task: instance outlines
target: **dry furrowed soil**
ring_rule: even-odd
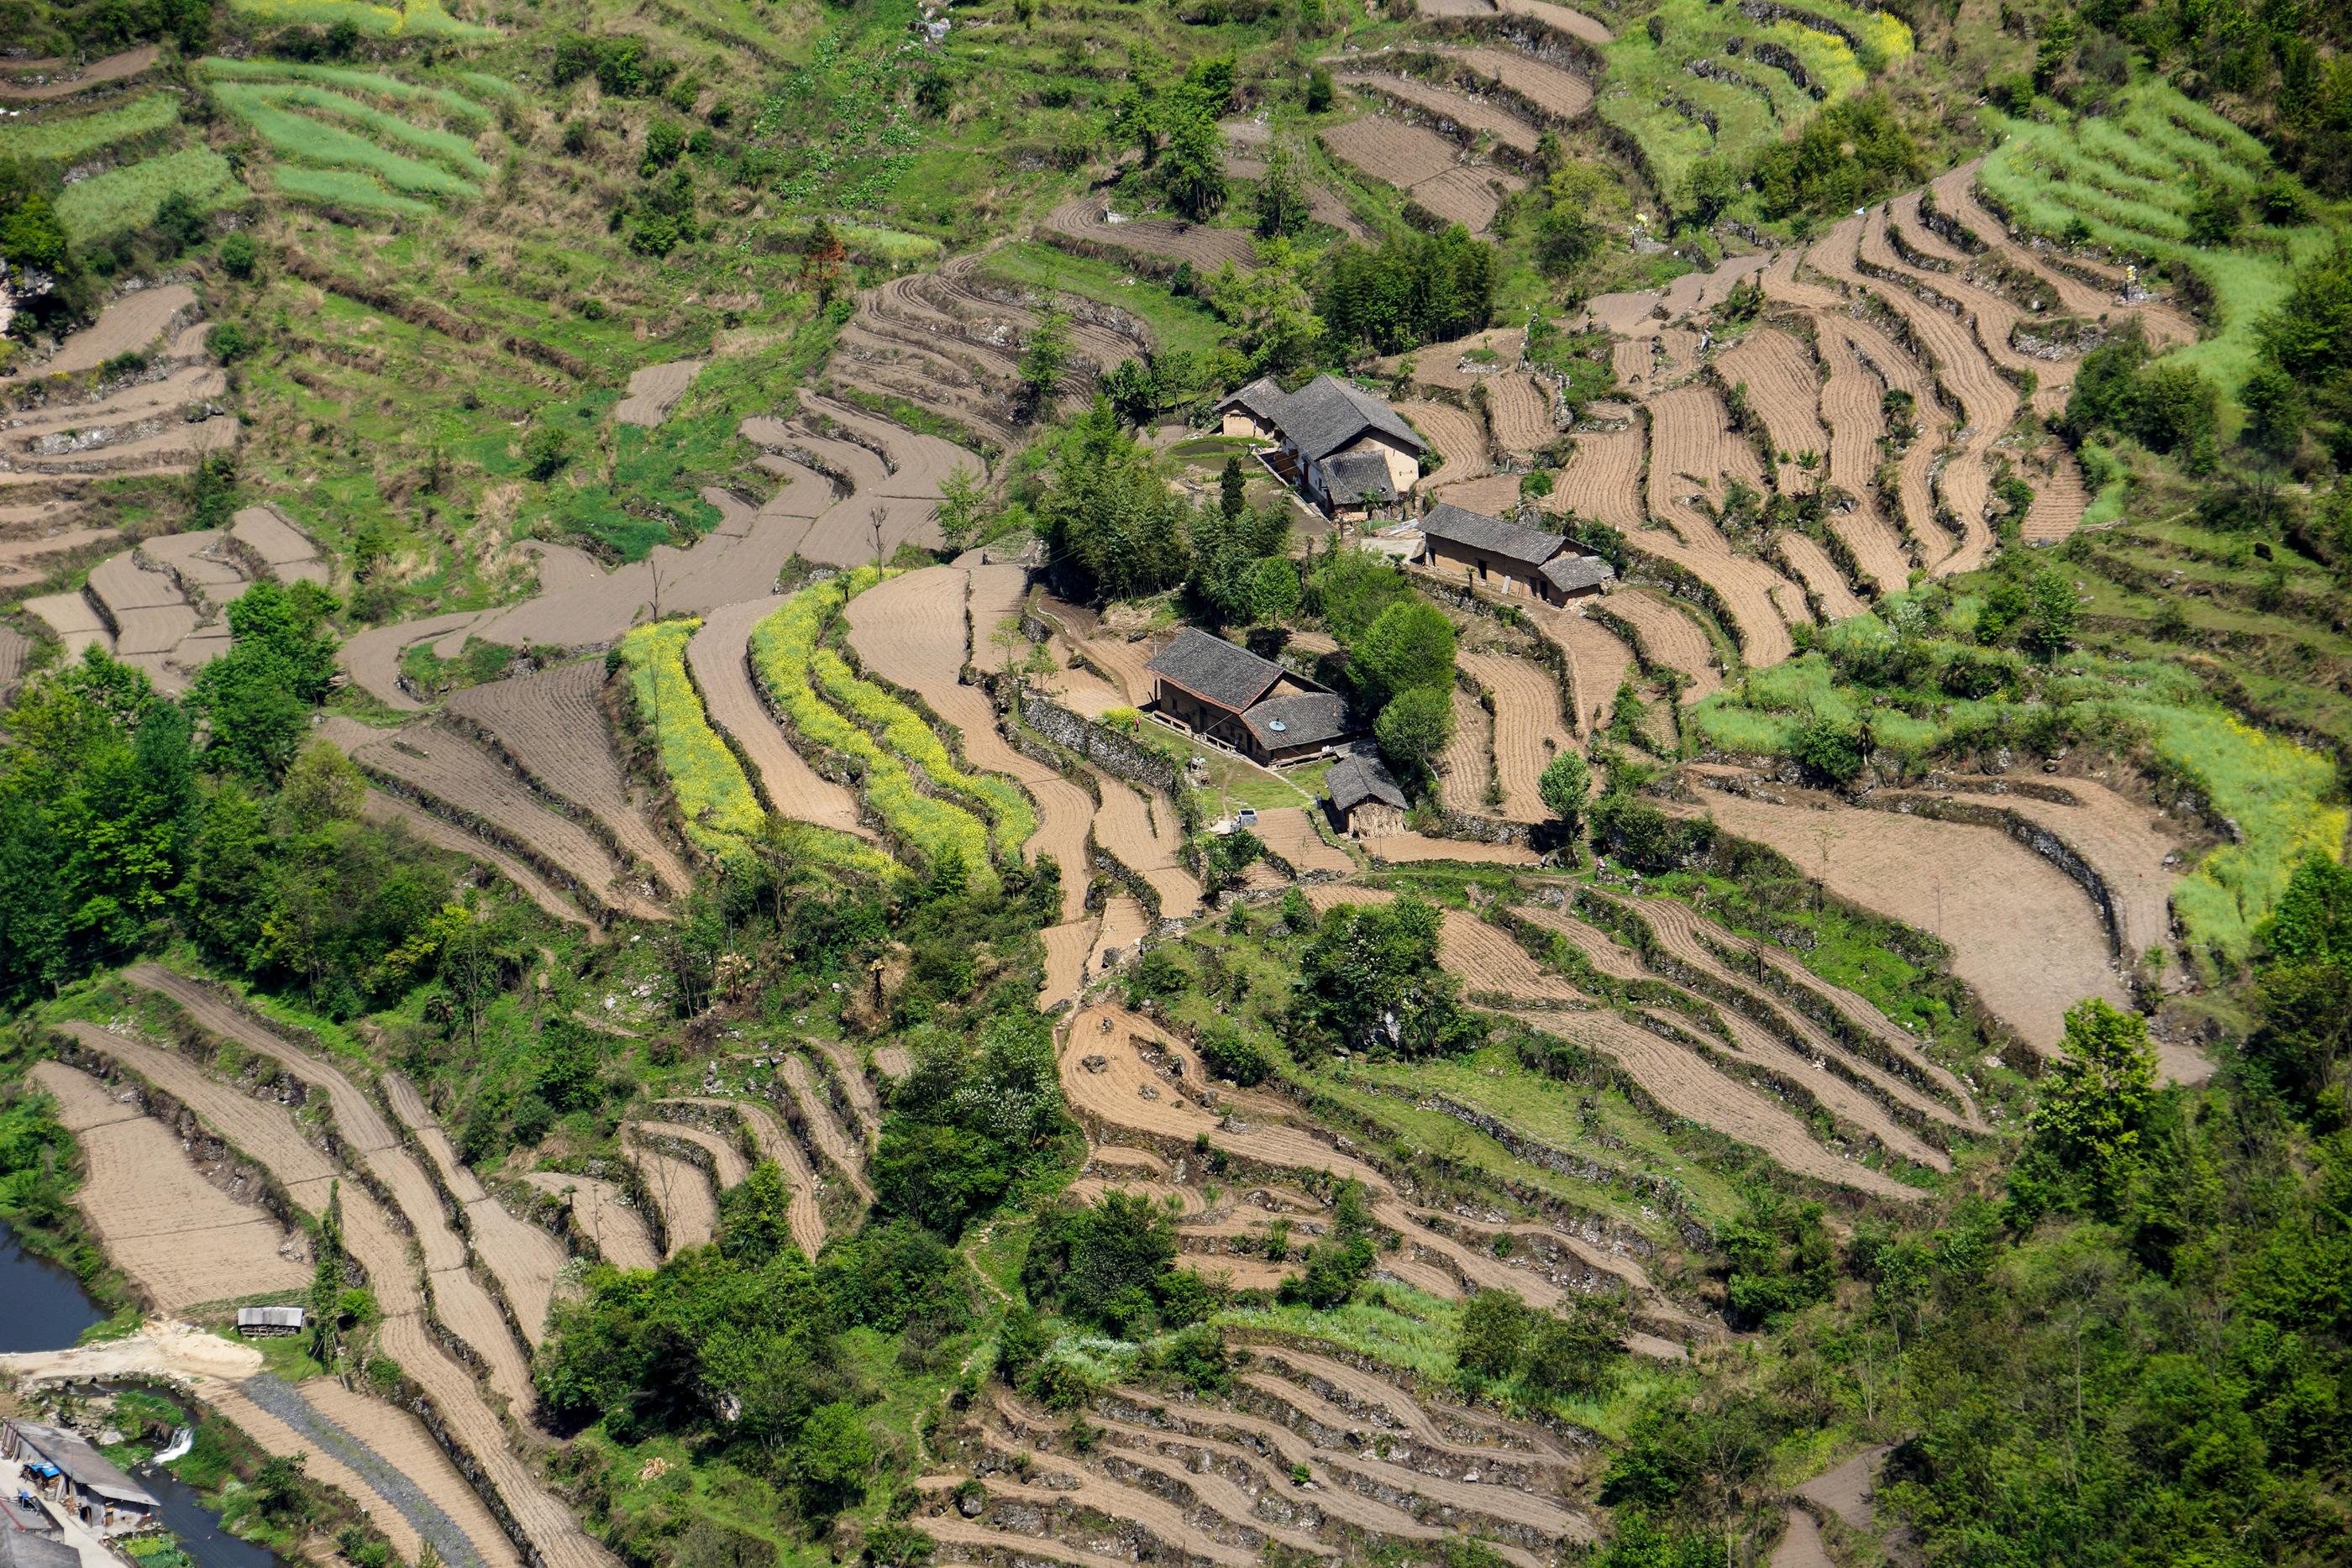
[[[1721,687],[1722,675],[1713,665],[1714,651],[1705,632],[1673,601],[1650,589],[1624,589],[1608,595],[1602,602],[1609,612],[1633,628],[1643,660],[1649,667],[1675,670],[1690,678],[1684,701],[1694,701]]]
[[[1642,500],[1641,477],[1645,454],[1645,434],[1640,418],[1623,429],[1580,431],[1573,455],[1559,473],[1553,492],[1544,503],[1552,509],[1571,511],[1622,530],[1641,528],[1646,521]]]
[[[1354,870],[1354,862],[1342,852],[1323,841],[1303,808],[1289,807],[1261,810],[1256,833],[1270,852],[1302,878],[1322,873],[1343,874]]]
[[[419,839],[447,851],[467,856],[500,873],[548,915],[561,922],[593,926],[593,921],[538,870],[505,850],[479,839],[396,796],[371,787],[362,809],[366,819],[383,826],[396,823]]]
[[[1585,737],[1605,721],[1606,711],[1621,684],[1636,669],[1633,653],[1615,633],[1575,607],[1545,611],[1532,616],[1535,625],[1560,650],[1569,665],[1577,735]]]
[[[617,1268],[628,1270],[651,1270],[660,1263],[641,1216],[625,1201],[623,1190],[614,1184],[589,1176],[553,1172],[530,1172],[520,1179],[543,1193],[569,1196],[573,1228],[601,1257]]]
[[[1773,543],[1805,590],[1819,602],[1822,616],[1827,620],[1839,620],[1864,612],[1868,607],[1854,592],[1826,549],[1811,537],[1792,529],[1780,533]]]
[[[663,889],[675,895],[685,892],[690,876],[677,854],[646,816],[645,805],[622,772],[600,702],[606,680],[602,662],[591,659],[465,689],[451,695],[448,710],[489,732],[527,779],[549,794],[584,809],[614,837],[625,855],[647,867]]]
[[[1528,660],[1499,653],[1462,653],[1457,656],[1457,664],[1489,691],[1494,699],[1494,745],[1496,770],[1503,789],[1503,813],[1512,821],[1529,822],[1547,821],[1549,815],[1538,789],[1540,773],[1561,750],[1573,748],[1574,739],[1562,718],[1559,688],[1549,671]]]
[[[617,423],[650,427],[658,425],[691,386],[703,366],[702,361],[688,360],[645,367],[631,373],[625,398],[614,407],[614,417]]]
[[[617,886],[625,872],[604,842],[583,824],[551,809],[499,763],[451,729],[428,723],[355,747],[351,756],[362,768],[466,826],[478,830],[506,849],[527,855],[546,873],[564,878],[579,895],[598,908],[618,904],[642,914],[650,908]]]
[[[1501,106],[1407,76],[1381,72],[1354,72],[1337,78],[1347,87],[1389,98],[1467,132],[1490,136],[1496,142],[1524,154],[1533,154],[1539,134],[1536,128]]]
[[[1364,840],[1361,846],[1376,863],[1415,864],[1433,862],[1480,864],[1536,865],[1542,857],[1525,845],[1507,842],[1484,842],[1460,839],[1437,838],[1409,831]]]
[[[74,1198],[107,1253],[152,1308],[170,1313],[196,1304],[303,1287],[311,1274],[300,1243],[264,1210],[213,1185],[173,1133],[89,1076],[51,1061],[33,1067],[30,1081],[58,1098],[60,1121],[76,1135],[89,1176]]]
[[[1462,154],[1453,144],[1431,130],[1375,114],[1321,131],[1322,142],[1333,157],[1358,169],[1370,178],[1407,192],[1455,168]]]
[[[774,1160],[793,1192],[788,1207],[788,1219],[795,1242],[813,1260],[826,1241],[827,1228],[818,1199],[819,1181],[808,1150],[774,1109],[751,1100],[697,1099],[681,1102],[704,1112],[740,1117],[761,1157]]]
[[[512,1542],[426,1428],[412,1414],[348,1389],[332,1378],[313,1378],[299,1385],[298,1392],[316,1412],[417,1486],[463,1535],[488,1568],[511,1568],[520,1561]],[[383,1523],[383,1511],[370,1510],[374,1521]]]
[[[1533,377],[1512,371],[1484,380],[1495,443],[1507,452],[1531,453],[1549,444],[1558,434],[1549,390]]]
[[[1432,47],[1431,51],[1454,60],[1479,75],[1491,78],[1554,120],[1565,121],[1580,116],[1590,106],[1593,96],[1591,85],[1580,77],[1528,54],[1497,48]]]
[[[541,1487],[469,1372],[452,1358],[424,1322],[425,1298],[407,1259],[408,1240],[363,1187],[341,1183],[347,1246],[366,1272],[384,1315],[380,1333],[383,1349],[423,1388],[455,1441],[467,1452],[505,1503],[547,1568],[614,1568],[614,1559],[586,1537],[567,1508]],[[242,1154],[267,1166],[299,1204],[315,1215],[324,1208],[334,1187],[334,1168],[304,1139],[285,1106],[252,1100],[211,1078],[177,1054],[77,1021],[66,1026],[82,1043],[170,1092]]]
[[[2111,966],[2107,935],[2084,894],[2061,871],[1997,829],[1939,821],[1895,812],[1816,802],[1781,804],[1722,790],[1707,792],[1692,814],[1709,813],[1725,831],[1769,845],[1838,895],[1930,933],[1953,949],[1952,971],[1978,992],[1992,1013],[2039,1051],[2055,1051],[2064,1010],[2089,995],[2128,1006],[2127,989]]]
[[[1475,413],[1455,407],[1449,402],[1400,402],[1397,407],[1445,461],[1437,474],[1450,485],[1455,479],[1475,479],[1493,466],[1486,450],[1486,430]]]
[[[1457,687],[1451,693],[1454,728],[1449,741],[1436,759],[1437,790],[1441,803],[1451,810],[1481,815],[1491,810],[1487,798],[1492,767],[1492,738],[1495,723],[1479,702]]]
[[[875,1196],[865,1176],[866,1146],[845,1127],[826,1097],[815,1073],[804,1057],[788,1055],[780,1065],[780,1074],[801,1110],[803,1123],[818,1155],[856,1191],[861,1200],[870,1205]]]
[[[1798,460],[1807,454],[1824,457],[1830,442],[1817,413],[1820,387],[1812,355],[1801,341],[1777,328],[1759,327],[1717,359],[1717,370],[1728,385],[1745,385],[1749,406],[1761,417],[1776,452],[1776,486],[1784,493],[1798,494],[1809,487],[1810,480]]]
[[[718,1208],[709,1175],[698,1166],[646,1145],[637,1128],[632,1127],[628,1152],[639,1167],[645,1186],[661,1215],[670,1257],[685,1249],[709,1244],[717,1236]]]
[[[1104,249],[1125,251],[1147,258],[1171,270],[1187,263],[1198,273],[1213,273],[1229,260],[1240,270],[1254,270],[1257,262],[1251,238],[1244,231],[1165,220],[1139,220],[1114,214],[1108,195],[1098,193],[1068,202],[1047,215],[1040,231],[1049,242],[1066,245],[1084,255]]]

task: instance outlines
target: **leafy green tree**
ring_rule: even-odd
[[[1066,1205],[1041,1217],[1023,1272],[1023,1285],[1033,1303],[1055,1306],[1069,1317],[1124,1333],[1153,1312],[1155,1286],[1176,1262],[1178,1251],[1172,1218],[1146,1195],[1113,1189],[1089,1206]]]
[[[1299,978],[1289,1015],[1298,1040],[1311,1045],[1419,1057],[1468,1050],[1485,1036],[1484,1026],[1459,1004],[1459,981],[1441,968],[1438,954],[1441,912],[1420,898],[1405,894],[1388,905],[1340,905],[1327,911],[1299,961]]]
[[[1528,1345],[1521,1379],[1529,1388],[1552,1396],[1591,1396],[1607,1390],[1622,1363],[1628,1315],[1624,1302],[1615,1294],[1573,1293],[1561,1303],[1557,1316],[1539,1322]]]
[[[985,480],[968,465],[960,463],[940,482],[939,524],[944,544],[950,551],[961,551],[976,538],[984,517],[986,497]]]
[[[571,440],[567,433],[552,424],[541,424],[533,429],[524,442],[522,455],[526,471],[530,477],[542,482],[551,480],[568,465],[571,460]]]
[[[1370,706],[1381,708],[1408,689],[1450,687],[1454,669],[1455,638],[1452,623],[1435,605],[1416,598],[1391,604],[1349,646],[1349,673]]]
[[[1192,222],[1205,221],[1223,207],[1228,194],[1223,165],[1223,136],[1214,118],[1204,110],[1188,108],[1174,115],[1165,152],[1159,163],[1159,176],[1172,208]]]
[[[1562,750],[1542,769],[1538,781],[1539,798],[1570,834],[1573,834],[1586,810],[1590,793],[1590,769],[1583,756],[1571,750]]]
[[[1162,461],[1147,446],[1133,440],[1121,426],[1107,400],[1099,398],[1059,441],[1051,466],[1052,482],[1035,506],[1064,592],[1089,601],[1131,598],[1159,591],[1185,580],[1192,566],[1191,533],[1196,520],[1191,504],[1169,486]]]
[[[1923,177],[1927,170],[1916,145],[1901,126],[1885,92],[1874,93],[1836,102],[1811,117],[1794,140],[1773,144],[1756,157],[1750,175],[1765,215],[1778,220],[1801,214],[1822,216],[1849,211]]]
[[[1048,304],[1039,314],[1039,319],[1025,341],[1018,370],[1022,403],[1028,418],[1042,418],[1050,409],[1072,361],[1069,316],[1057,304]]]
[[[1382,756],[1400,775],[1410,779],[1426,778],[1433,760],[1452,737],[1454,718],[1448,691],[1436,686],[1417,686],[1401,692],[1381,708],[1373,728]]]
[[[2157,1090],[2157,1062],[2145,1019],[2092,997],[2066,1013],[2061,1060],[2045,1073],[2032,1124],[2034,1138],[2067,1168],[2086,1176],[2097,1194],[2118,1194],[2129,1173]]]
[[[1286,146],[1277,145],[1270,152],[1265,171],[1251,198],[1256,234],[1263,238],[1289,237],[1303,231],[1310,220],[1310,202],[1294,155]]]
[[[1235,455],[1227,458],[1221,474],[1220,484],[1220,510],[1228,522],[1237,520],[1246,509],[1246,500],[1244,473],[1239,457]]]
[[[1485,1289],[1475,1293],[1463,1310],[1455,1347],[1455,1362],[1462,1368],[1487,1379],[1501,1381],[1516,1376],[1540,1315],[1529,1309],[1517,1292],[1505,1289]]]
[[[2044,565],[2034,571],[2026,588],[2031,608],[2020,632],[2020,644],[2029,653],[2047,662],[2072,647],[2079,617],[2079,595],[2068,574],[2054,566]]]
[[[1327,68],[1316,65],[1308,72],[1303,96],[1303,107],[1309,115],[1326,112],[1332,107],[1336,95],[1332,75]]]
[[[250,780],[273,780],[291,763],[307,732],[310,710],[326,695],[334,676],[334,639],[326,621],[339,601],[315,584],[258,582],[230,603],[226,614],[233,640],[230,652],[207,664],[195,682],[190,701],[211,721],[212,736],[205,755],[209,763]]]

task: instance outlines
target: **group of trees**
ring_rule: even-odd
[[[0,998],[21,1004],[95,967],[184,935],[234,971],[303,986],[328,1011],[353,1013],[434,972],[444,949],[476,925],[444,858],[359,820],[364,788],[348,760],[324,742],[302,747],[308,716],[331,678],[332,645],[322,622],[333,601],[315,587],[258,583],[228,606],[233,648],[205,669],[184,700],[159,695],[144,674],[92,649],[82,661],[34,677],[5,718],[13,744],[0,753]]]
[[[1223,137],[1218,122],[1230,110],[1234,82],[1234,58],[1228,55],[1196,59],[1173,84],[1162,86],[1171,63],[1140,45],[1131,55],[1128,89],[1115,104],[1108,129],[1113,141],[1135,146],[1143,167],[1171,206],[1188,218],[1202,222],[1223,209],[1229,195],[1223,162]]]
[[[1460,981],[1439,964],[1443,911],[1409,893],[1387,904],[1342,904],[1325,912],[1298,957],[1298,979],[1287,1017],[1296,1048],[1308,1053],[1332,1050],[1412,1058],[1457,1053],[1475,1047],[1485,1037],[1484,1024],[1460,1003]]]
[[[1513,1385],[1539,1397],[1600,1395],[1612,1383],[1621,1363],[1629,1312],[1621,1298],[1613,1293],[1573,1293],[1550,1315],[1529,1307],[1515,1291],[1484,1290],[1473,1296],[1463,1311],[1455,1348],[1456,1365],[1475,1390],[1490,1385]]]
[[[2156,453],[2179,454],[2193,472],[2209,472],[2215,463],[2221,401],[2214,386],[2194,367],[2152,360],[2137,319],[2131,320],[2109,340],[2083,357],[2063,416],[2063,430],[2076,444],[2103,433],[2130,436]]]
[[[993,1207],[1023,1179],[1057,1167],[1073,1128],[1065,1113],[1049,1025],[1032,1009],[1010,1009],[989,1017],[973,1040],[937,1028],[917,1037],[914,1070],[896,1094],[878,1137],[871,1178],[881,1207],[951,1239],[975,1217]]]
[[[1426,781],[1432,760],[1452,737],[1455,641],[1453,626],[1442,611],[1418,594],[1400,570],[1378,556],[1336,547],[1319,559],[1311,576],[1309,601],[1346,653],[1349,678],[1360,713],[1370,720],[1384,758],[1404,780]]]
[[[1366,349],[1383,354],[1405,351],[1426,342],[1454,340],[1485,328],[1490,319],[1501,267],[1496,250],[1455,224],[1436,234],[1404,234],[1389,238],[1374,249],[1342,244],[1327,258],[1316,297],[1316,308],[1335,354],[1345,355]]]

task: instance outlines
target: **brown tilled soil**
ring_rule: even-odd
[[[1039,1009],[1047,1011],[1063,1001],[1075,1001],[1086,983],[1087,960],[1097,942],[1101,922],[1099,915],[1088,915],[1080,919],[1048,927],[1041,933],[1045,955],[1045,974],[1038,998]]]
[[[438,1190],[415,1155],[402,1142],[372,1094],[340,1069],[303,1050],[203,984],[156,965],[142,964],[124,971],[124,978],[169,998],[205,1030],[268,1058],[327,1097],[346,1159],[356,1159],[390,1192],[410,1228],[433,1287],[436,1315],[488,1366],[491,1385],[520,1411],[533,1401],[527,1365],[503,1316],[486,1290],[469,1272],[466,1240],[450,1226]]]
[[[2134,957],[2168,942],[2170,924],[2168,896],[2176,873],[2164,862],[2182,848],[2182,835],[2168,829],[2157,810],[2094,780],[2071,777],[2042,781],[2072,799],[2062,802],[2007,787],[1999,779],[1964,779],[1953,798],[1968,803],[2008,811],[2052,832],[2091,866],[2106,887],[2116,918],[2123,952]]]
[[[625,871],[602,841],[582,824],[545,806],[532,791],[496,760],[455,732],[437,725],[422,725],[360,745],[351,755],[364,769],[391,779],[465,825],[486,823],[505,847],[530,846],[535,861],[568,875],[589,901],[620,904],[641,915],[655,913],[643,901],[615,888]]]
[[[154,344],[184,312],[193,311],[197,305],[193,290],[184,285],[175,284],[139,290],[121,297],[104,308],[95,324],[66,338],[56,352],[30,375],[67,375],[92,370],[121,355],[145,350]],[[90,69],[99,70],[110,62],[101,61]],[[12,379],[29,379],[26,371],[19,374]],[[139,51],[152,58],[153,50]],[[10,90],[0,85],[0,97]]]
[[[1337,79],[1347,87],[1389,98],[1471,133],[1485,133],[1499,143],[1524,154],[1533,154],[1539,134],[1536,128],[1498,104],[1475,98],[1413,78],[1395,73],[1359,71],[1342,75]]]
[[[47,79],[33,81],[21,65],[0,67],[0,98],[25,100],[54,99],[76,94],[91,88],[132,78],[148,70],[155,63],[159,51],[151,45],[106,57],[77,68],[60,63],[42,62],[47,68],[37,73]]]
[[[827,1228],[818,1199],[819,1181],[808,1150],[775,1111],[764,1104],[747,1100],[692,1100],[684,1103],[740,1116],[761,1156],[775,1161],[793,1192],[788,1207],[788,1221],[796,1244],[813,1260],[825,1244]]]
[[[1476,234],[1488,231],[1500,207],[1503,193],[1523,190],[1526,182],[1516,174],[1488,165],[1452,167],[1410,188],[1412,198],[1444,222],[1461,224]]]
[[[1791,1172],[1887,1197],[1915,1202],[1925,1194],[1823,1147],[1777,1099],[1710,1066],[1688,1048],[1612,1012],[1517,1014],[1527,1024],[1612,1057],[1644,1092],[1670,1112],[1712,1126],[1716,1131],[1758,1148]]]
[[[1823,616],[1832,621],[1863,613],[1868,608],[1852,589],[1824,547],[1808,536],[1791,529],[1781,532],[1774,541],[1784,560],[1794,571],[1805,589],[1819,600]]]
[[[377,1399],[349,1390],[333,1378],[312,1378],[297,1388],[315,1411],[339,1427],[407,1479],[454,1523],[488,1568],[516,1568],[520,1562],[513,1544],[427,1429],[414,1416]],[[371,1507],[372,1521],[382,1525],[394,1510]]]
[[[1836,1568],[1835,1560],[1829,1556],[1817,1525],[1811,1515],[1801,1509],[1791,1506],[1785,1511],[1784,1532],[1769,1560],[1769,1568]]]
[[[863,1137],[869,1137],[878,1129],[883,1114],[880,1101],[854,1048],[837,1041],[818,1040],[815,1046],[829,1059],[858,1124],[851,1130]]]
[[[238,545],[251,551],[273,575],[283,580],[312,580],[324,584],[330,573],[312,541],[290,523],[274,506],[263,505],[239,510],[233,518],[230,532]]]
[[[1498,48],[1433,47],[1431,51],[1453,58],[1477,74],[1489,78],[1517,94],[1545,113],[1563,121],[1581,116],[1592,100],[1592,88],[1583,78],[1529,54]]]
[[[617,423],[650,427],[658,425],[679,399],[689,390],[703,366],[703,361],[688,360],[647,366],[631,373],[625,398],[614,407],[614,417]]]
[[[1130,217],[1114,222],[1107,195],[1078,197],[1050,213],[1042,226],[1047,240],[1066,243],[1087,255],[1099,249],[1127,251],[1171,267],[1188,263],[1198,272],[1214,272],[1229,260],[1240,270],[1253,270],[1256,265],[1255,246],[1246,231],[1163,220],[1137,220]]]
[[[461,690],[450,696],[448,710],[489,732],[531,782],[548,793],[585,810],[614,838],[627,855],[647,867],[659,884],[674,895],[684,893],[690,877],[677,855],[647,818],[645,804],[621,770],[600,701],[606,679],[602,660],[586,660]]]
[[[526,1172],[521,1179],[541,1192],[570,1195],[573,1226],[609,1263],[625,1270],[652,1270],[660,1262],[641,1216],[625,1203],[621,1187],[595,1177],[551,1172]]]
[[[1991,1012],[2040,1051],[2055,1051],[2066,1009],[2089,995],[2128,1006],[2128,989],[2110,966],[2107,936],[2083,892],[2055,867],[1997,829],[1944,822],[1904,814],[1815,801],[1783,805],[1710,789],[1691,814],[1710,813],[1725,831],[1769,845],[1838,895],[1937,936],[1953,949],[1953,972],[1975,989]]]
[[[1528,17],[1597,47],[1613,41],[1613,35],[1607,26],[1586,13],[1544,0],[1497,0],[1498,8],[1506,14]]]
[[[409,694],[400,680],[400,656],[408,647],[467,630],[481,618],[478,612],[456,612],[415,622],[371,628],[352,635],[338,649],[338,660],[357,687],[387,706],[402,712],[422,712],[424,705]]]
[[[1746,386],[1749,405],[1764,422],[1777,457],[1785,452],[1788,460],[1777,461],[1775,479],[1781,491],[1794,495],[1809,488],[1811,482],[1795,460],[1808,453],[1825,457],[1830,441],[1818,415],[1820,382],[1811,352],[1795,337],[1776,328],[1759,327],[1717,358],[1717,369],[1727,383]]]
[[[1573,607],[1555,610],[1548,608],[1531,616],[1539,631],[1562,651],[1569,664],[1577,735],[1588,735],[1602,719],[1619,686],[1635,666],[1633,652],[1614,632]]]
[[[543,911],[560,922],[593,926],[593,921],[538,870],[510,852],[478,838],[396,796],[371,787],[363,802],[362,815],[380,825],[396,823],[425,841],[475,860],[502,874]]]
[[[89,1173],[74,1201],[97,1235],[109,1260],[124,1272],[147,1305],[170,1313],[200,1303],[300,1288],[311,1273],[299,1242],[265,1211],[212,1184],[173,1134],[88,1075],[53,1061],[42,1061],[30,1071],[31,1082],[58,1098],[60,1121],[74,1134]]]
[[[77,662],[89,646],[98,646],[111,653],[114,649],[114,637],[88,599],[78,591],[35,597],[25,601],[22,607],[37,617],[60,639],[66,662]]]
[[[548,1568],[614,1568],[615,1560],[587,1538],[566,1508],[541,1487],[468,1371],[451,1357],[424,1322],[424,1296],[408,1259],[408,1240],[363,1187],[341,1184],[347,1246],[366,1272],[384,1315],[379,1343],[422,1387],[454,1440],[470,1454]],[[181,1056],[78,1021],[66,1026],[85,1042],[170,1092],[242,1153],[267,1165],[302,1207],[316,1215],[328,1203],[334,1170],[305,1139],[283,1105],[252,1100],[210,1078]]]
[[[1373,180],[1407,190],[1455,166],[1461,155],[1454,144],[1433,131],[1383,116],[1372,115],[1322,131],[1319,137],[1332,156],[1357,168]]]
[[[1354,863],[1344,852],[1326,842],[1318,833],[1305,809],[1292,807],[1260,810],[1256,833],[1271,852],[1301,878],[1321,873],[1343,874],[1354,870]]]
[[[1645,520],[1642,500],[1641,477],[1645,448],[1645,432],[1640,420],[1620,430],[1580,432],[1570,462],[1560,470],[1552,495],[1545,499],[1547,507],[1574,512],[1623,530],[1642,528]]]
[[[711,1242],[715,1238],[719,1212],[709,1178],[698,1166],[648,1146],[633,1136],[629,1147],[630,1157],[638,1165],[646,1189],[661,1213],[671,1255]]]
[[[870,1205],[875,1196],[864,1175],[867,1151],[862,1142],[845,1125],[825,1095],[814,1071],[803,1057],[788,1055],[780,1065],[780,1074],[801,1110],[803,1124],[818,1154]]]
[[[1540,773],[1560,751],[1574,748],[1574,739],[1562,719],[1559,689],[1550,672],[1530,661],[1499,653],[1458,653],[1457,664],[1489,691],[1495,700],[1494,743],[1496,767],[1504,795],[1503,813],[1512,821],[1533,822],[1549,819],[1538,789]]]
[[[1438,796],[1447,810],[1482,815],[1492,810],[1486,797],[1490,779],[1494,722],[1480,703],[1457,687],[1452,693],[1454,731],[1436,760]]]
[[[1477,477],[1491,468],[1486,434],[1477,415],[1451,404],[1423,402],[1410,402],[1396,405],[1396,411],[1409,420],[1444,460],[1443,465],[1424,478],[1448,483]]]
[[[1545,446],[1557,436],[1549,389],[1531,376],[1512,371],[1484,379],[1489,414],[1496,443],[1507,451],[1525,453]]]
[[[1671,601],[1649,588],[1627,588],[1612,592],[1602,601],[1606,610],[1633,627],[1646,664],[1677,670],[1692,677],[1685,701],[1694,701],[1721,687],[1722,674],[1713,666],[1714,650],[1704,631]]]
[[[1539,862],[1540,855],[1525,846],[1512,843],[1488,843],[1458,839],[1434,838],[1412,831],[1363,840],[1362,848],[1376,863],[1413,864],[1430,862],[1531,866]]]

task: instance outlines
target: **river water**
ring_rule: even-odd
[[[74,1345],[84,1330],[106,1318],[70,1270],[25,1250],[5,1223],[0,1221],[0,1354],[62,1349]],[[161,1468],[141,1466],[133,1478],[159,1500],[163,1518],[198,1568],[278,1568],[274,1553],[221,1531],[216,1514],[204,1508],[196,1490]]]
[[[85,1293],[72,1271],[26,1250],[5,1222],[0,1222],[0,1354],[58,1349],[72,1346],[84,1330],[105,1317]]]

